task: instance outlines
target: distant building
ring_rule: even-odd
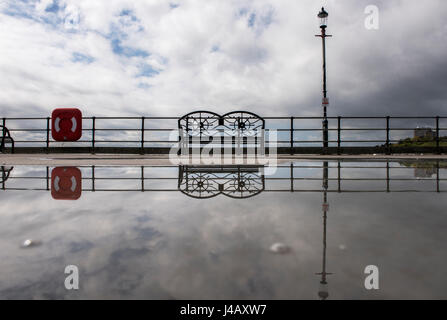
[[[432,167],[434,168],[414,168],[414,176],[417,178],[431,178],[435,173],[436,175],[436,168]]]
[[[425,138],[434,139],[435,135],[435,133],[433,129],[429,127],[417,127],[414,131],[414,138]]]

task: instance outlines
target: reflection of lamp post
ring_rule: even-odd
[[[328,129],[327,110],[327,106],[329,103],[327,96],[326,73],[326,56],[325,37],[331,37],[331,35],[327,35],[326,32],[328,16],[328,12],[323,7],[317,16],[320,20],[320,24],[321,34],[315,37],[322,37],[322,42],[323,64],[323,97],[322,101],[323,109],[323,147],[328,148]]]
[[[328,162],[323,162],[323,195],[324,195],[322,208],[323,212],[323,247],[322,268],[322,272],[316,274],[321,276],[320,287],[318,292],[318,296],[323,300],[327,299],[329,295],[328,290],[328,285],[326,280],[326,276],[333,273],[326,272],[326,240],[327,212],[329,208],[329,205],[327,201],[328,177]]]

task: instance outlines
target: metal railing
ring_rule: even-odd
[[[432,117],[393,117],[389,116],[379,117],[328,117],[329,125],[328,129],[329,133],[328,148],[323,148],[322,130],[321,125],[322,117],[264,117],[266,137],[265,144],[266,149],[274,142],[278,148],[278,153],[306,153],[310,152],[351,153],[357,149],[363,152],[383,152],[387,153],[416,151],[421,152],[427,151],[440,153],[447,151],[446,145],[447,139],[442,138],[447,128],[447,117],[436,116]],[[179,130],[178,122],[181,117],[83,117],[83,134],[80,140],[75,142],[58,142],[53,140],[50,133],[50,117],[2,118],[2,126],[8,130],[15,142],[16,152],[83,152],[142,153],[167,153],[170,147],[178,142],[178,136],[174,134],[172,139],[166,138],[166,133]],[[432,133],[432,142],[425,145],[407,147],[397,145],[407,137],[413,137],[413,131],[420,125],[431,127]],[[267,138],[270,130],[277,130],[277,140],[272,141]],[[2,145],[2,151],[11,149]],[[132,125],[122,126],[130,121]]]

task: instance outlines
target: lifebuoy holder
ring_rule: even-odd
[[[58,108],[53,110],[51,120],[52,118],[52,136],[55,141],[75,141],[79,140],[82,135],[82,114],[80,110],[75,108]]]

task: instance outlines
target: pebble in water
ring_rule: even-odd
[[[31,239],[26,239],[22,244],[21,248],[28,248],[36,246],[37,246],[41,243],[39,241],[35,241]]]
[[[275,243],[270,247],[270,251],[274,253],[285,254],[291,252],[290,247],[282,243]]]

